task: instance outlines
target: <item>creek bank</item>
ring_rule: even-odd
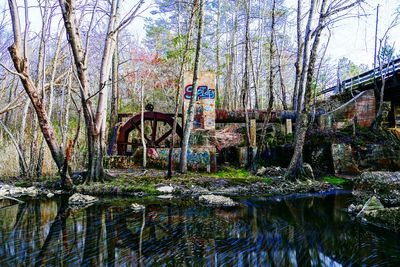
[[[3,197],[12,197],[16,198],[21,197],[31,197],[48,196],[46,197],[51,198],[56,194],[61,194],[62,192],[58,190],[52,191],[46,188],[40,187],[31,186],[29,187],[22,187],[6,184],[0,184],[0,199]]]
[[[358,178],[354,179],[353,195],[355,196],[362,202],[366,201],[369,197],[375,196],[380,199],[384,205],[389,206],[400,206],[400,172],[381,172],[365,172],[361,174]]]
[[[238,172],[233,175],[226,175],[227,178],[201,176],[204,174],[189,174],[185,176],[178,175],[171,179],[165,178],[164,173],[159,171],[156,175],[152,169],[146,173],[151,176],[143,176],[143,172],[117,173],[103,183],[96,183],[75,185],[72,191],[68,191],[56,190],[55,184],[57,184],[56,177],[52,184],[48,183],[27,187],[20,187],[12,185],[0,185],[0,198],[2,194],[12,197],[28,196],[33,197],[42,197],[51,198],[61,194],[68,195],[76,193],[98,197],[109,196],[144,197],[150,196],[162,199],[192,199],[196,200],[202,195],[213,195],[229,197],[243,197],[279,195],[286,195],[296,193],[309,193],[322,192],[340,188],[324,181],[309,180],[293,182],[287,181],[280,176],[272,178],[268,177],[259,177]],[[268,172],[282,173],[282,169],[269,169]]]

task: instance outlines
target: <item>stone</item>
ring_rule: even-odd
[[[365,203],[362,209],[358,214],[357,217],[361,217],[365,212],[375,210],[383,209],[384,207],[380,200],[375,196],[373,196]]]
[[[267,169],[268,168],[262,167],[258,169],[256,173],[256,176],[264,176],[266,174],[267,170]]]
[[[166,194],[168,195],[160,195],[156,197],[159,199],[166,200],[170,200],[174,198],[175,197],[171,194]]]
[[[166,194],[170,194],[174,191],[174,187],[170,186],[167,186],[164,185],[156,187],[156,190],[161,193]]]
[[[331,147],[332,155],[334,170],[335,174],[359,174],[360,172],[358,165],[353,156],[353,149],[351,145],[349,144],[337,143],[339,144],[332,144]]]
[[[47,196],[46,194],[47,198],[51,198],[54,197],[54,194],[50,192],[49,194],[48,192]]]
[[[226,197],[217,195],[203,195],[199,197],[200,204],[201,203],[207,206],[228,207],[233,207],[238,206],[238,203],[234,202],[231,198]]]
[[[99,200],[97,199],[99,198],[91,196],[78,193],[74,193],[69,199],[68,203],[72,206],[85,206],[89,204],[91,204]]]
[[[358,195],[362,197],[369,197],[375,195],[386,205],[396,206],[400,205],[400,172],[365,172],[361,174],[359,178],[355,179],[354,182],[353,194]]]
[[[145,208],[145,206],[137,203],[132,203],[130,207],[134,212],[140,212],[144,210]]]
[[[396,232],[400,231],[400,207],[395,207],[397,208],[386,208],[375,210],[370,211],[366,211],[363,215],[363,219],[366,223],[371,224],[375,226],[385,228]]]
[[[353,204],[350,204],[348,208],[347,209],[348,213],[356,213],[356,211],[357,207]]]
[[[303,163],[303,169],[306,176],[307,177],[313,179],[314,179],[314,173],[311,165],[307,163]]]

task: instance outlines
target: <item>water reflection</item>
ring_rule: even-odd
[[[5,199],[0,206],[0,239],[0,266],[7,266],[153,266],[294,266],[387,265],[400,266],[400,243],[398,235],[376,229],[363,227],[353,222],[341,209],[348,206],[350,195],[333,195],[245,200],[240,208],[230,209],[207,208],[181,203],[148,203],[144,212],[134,213],[129,207],[129,202],[110,201],[94,205],[84,210],[70,210],[64,198],[57,201],[39,200],[12,206]]]

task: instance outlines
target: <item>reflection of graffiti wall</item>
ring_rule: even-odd
[[[199,77],[197,90],[197,94],[195,106],[194,110],[195,114],[194,121],[194,129],[215,129],[215,74],[212,72],[201,72]],[[191,97],[192,99],[193,90],[192,85],[193,73],[187,71],[184,76],[184,88],[183,92],[184,108],[184,120],[189,104]]]

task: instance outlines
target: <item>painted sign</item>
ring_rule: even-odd
[[[211,89],[207,86],[203,85],[197,87],[197,92],[196,101],[204,99],[215,99],[215,89]],[[186,100],[190,100],[192,97],[193,88],[192,84],[190,84],[186,86],[184,92],[184,97]]]
[[[194,110],[194,120],[193,125],[194,129],[204,129],[211,130],[215,129],[215,88],[215,73],[211,72],[201,72],[199,76],[198,83],[196,100]],[[187,71],[184,76],[183,99],[183,108],[184,120],[186,119],[186,115],[189,105],[191,99],[193,94],[193,88],[192,83],[193,73]]]

